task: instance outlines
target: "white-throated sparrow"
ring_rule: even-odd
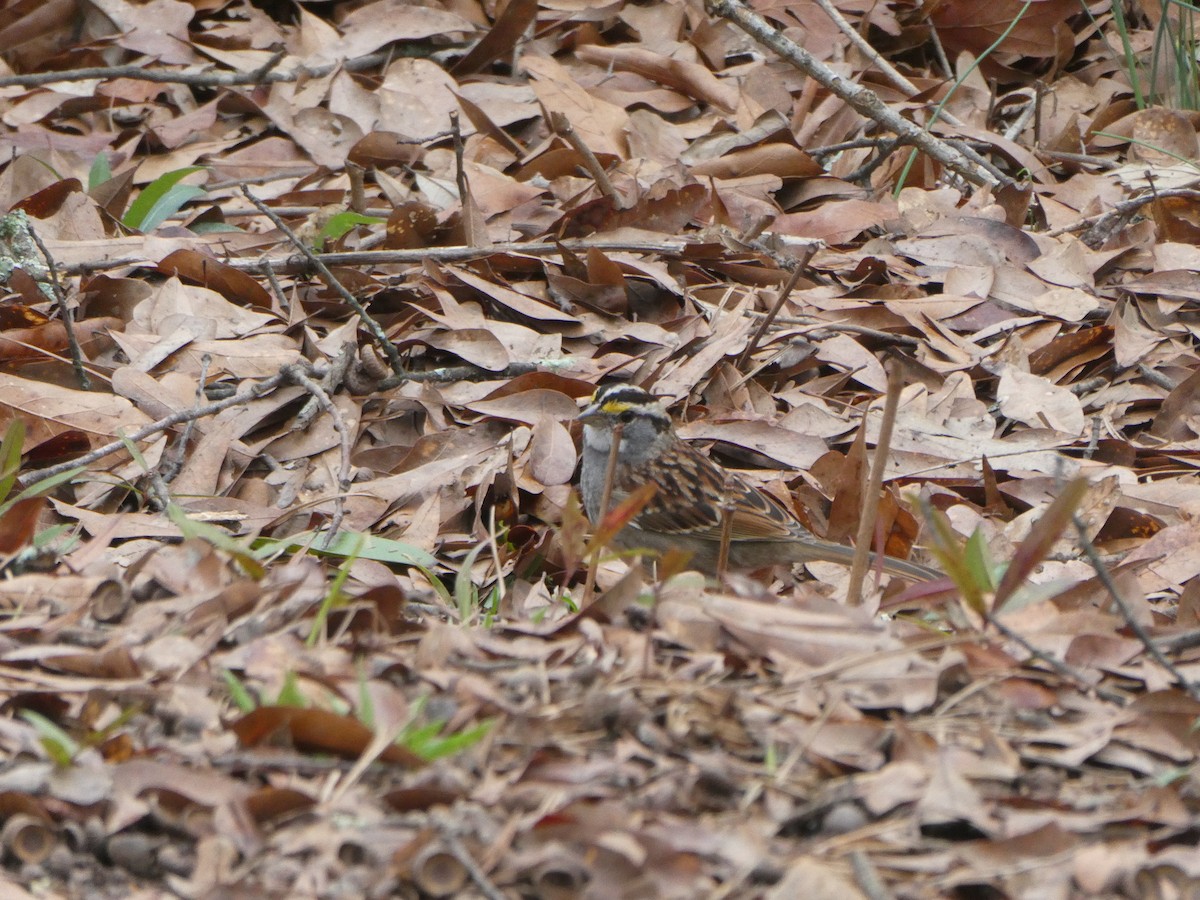
[[[750,570],[781,563],[827,561],[850,564],[854,548],[817,539],[775,499],[717,464],[678,437],[668,414],[651,394],[635,386],[616,384],[599,387],[579,417],[583,424],[581,492],[588,516],[595,523],[600,516],[607,469],[615,428],[621,424],[621,438],[614,469],[610,507],[614,507],[647,481],[658,489],[615,539],[624,548],[663,552],[673,549],[689,553],[694,567],[712,573],[718,568],[723,529],[729,529],[728,565],[732,569]],[[936,570],[904,560],[884,556],[882,563],[885,572],[912,580],[931,581],[942,577]]]

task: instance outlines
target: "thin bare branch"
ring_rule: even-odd
[[[680,239],[663,241],[633,241],[589,240],[553,242],[519,242],[497,243],[489,247],[450,246],[421,248],[412,250],[358,251],[323,253],[320,258],[327,266],[366,266],[422,263],[427,260],[446,263],[468,261],[503,254],[511,254],[535,257],[560,255],[563,249],[584,252],[591,248],[607,252],[625,252],[679,256],[686,255],[689,241]],[[260,271],[264,264],[270,264],[278,274],[297,275],[315,268],[307,254],[302,253],[281,257],[233,258],[225,261],[230,267],[247,272]],[[153,264],[146,256],[126,256],[62,266],[63,273],[76,275]]]
[[[344,503],[351,486],[351,448],[352,438],[341,412],[323,387],[310,377],[301,366],[292,365],[285,368],[288,379],[308,391],[330,417],[332,424],[339,437],[340,458],[338,476],[338,490],[334,498],[335,505],[334,512],[324,538],[324,546],[329,547],[340,528],[345,511]]]
[[[280,60],[273,55],[266,65],[250,72],[207,69],[171,69],[154,62],[116,66],[88,67],[69,70],[40,72],[0,77],[0,87],[35,87],[59,83],[72,83],[95,80],[126,79],[167,84],[180,84],[195,87],[226,87],[297,81],[303,78],[320,78],[340,68],[349,71],[366,71],[384,63],[389,57],[388,53],[380,52],[318,66],[297,66],[281,70],[275,67]]]
[[[877,94],[837,74],[789,38],[773,28],[760,16],[750,10],[739,0],[708,0],[706,7],[710,13],[728,19],[756,40],[812,77],[862,115],[874,121],[972,183],[978,185],[996,185],[1005,183],[977,164],[971,161],[961,152],[941,141],[887,107]]]
[[[247,188],[242,187],[242,194],[253,204],[286,236],[289,241],[316,270],[328,287],[336,291],[357,314],[378,347],[388,360],[393,372],[402,378],[404,374],[404,365],[394,344],[390,341],[380,325],[367,312],[365,308],[351,292],[347,290],[319,257],[311,251],[274,211],[259,199]]]
[[[614,187],[605,170],[591,149],[573,127],[568,117],[563,112],[553,111],[550,116],[551,128],[565,139],[576,152],[580,154],[589,173],[595,182],[601,194],[611,200],[619,209],[623,204],[623,200]]]
[[[803,272],[802,266],[797,265],[793,270],[788,280],[780,291],[771,308],[762,319],[742,352],[734,363],[735,368],[742,370],[757,348],[759,342],[771,326],[779,312],[798,282]]]
[[[85,467],[125,447],[125,440],[137,443],[164,431],[172,426],[217,413],[228,408],[248,403],[269,393],[289,379],[285,373],[279,373],[255,384],[251,388],[207,405],[178,411],[142,427],[123,440],[115,440],[79,457],[66,462],[27,473],[17,480],[23,490],[59,474],[81,467]]]
[[[1076,513],[1072,519],[1081,546],[1099,580],[1122,614],[1131,631],[1146,648],[1152,658],[1174,678],[1177,685],[1195,701],[1200,702],[1200,682],[1191,681],[1169,660],[1150,636],[1136,616],[1100,556],[1081,518]]]
[[[73,314],[58,275],[58,269],[52,255],[31,223],[26,219],[26,224],[30,236],[45,259],[55,298],[66,333],[73,368],[81,390],[91,390],[92,384],[83,363],[82,353],[75,330]]]

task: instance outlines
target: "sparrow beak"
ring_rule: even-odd
[[[599,420],[604,414],[596,403],[591,402],[577,415],[576,420],[586,424]]]

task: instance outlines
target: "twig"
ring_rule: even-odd
[[[900,137],[892,137],[886,142],[880,145],[878,152],[857,168],[844,176],[844,180],[854,184],[864,185],[868,183],[870,177],[890,156],[894,151],[909,142]]]
[[[456,110],[449,113],[453,146],[455,157],[455,169],[456,183],[459,194],[459,198],[465,215],[468,202],[469,187],[466,177],[464,155],[464,147],[458,112]]]
[[[338,477],[338,490],[334,498],[334,512],[324,539],[324,547],[328,549],[339,529],[344,516],[344,500],[350,489],[351,461],[351,438],[342,414],[323,387],[310,378],[299,365],[288,365],[284,370],[289,380],[307,390],[328,414],[339,437],[340,458]]]
[[[832,155],[846,150],[879,147],[895,140],[894,136],[888,135],[879,135],[875,136],[864,136],[832,144],[805,148],[808,154],[815,157]],[[995,145],[985,140],[968,138],[956,138],[954,144],[961,146],[968,146],[979,149],[986,149]],[[231,214],[225,213],[226,217]]]
[[[894,85],[911,96],[919,94],[921,90],[899,72],[854,29],[829,0],[814,0],[856,48]],[[957,149],[964,157],[990,174],[1002,185],[1008,181],[1007,177],[995,166],[971,147],[948,141],[949,145]],[[869,176],[901,143],[898,139],[891,147],[882,148],[873,163],[869,163],[847,177],[848,182],[865,181]],[[965,127],[963,122],[943,106],[934,109],[930,124],[938,119],[958,128]],[[935,29],[930,27],[935,48],[941,55],[941,60],[945,63],[947,76],[953,78],[953,72],[949,67]],[[959,85],[956,81],[950,88],[952,93]]]
[[[830,156],[854,149],[875,148],[888,144],[895,140],[893,136],[879,136],[861,137],[822,146],[807,148],[806,152],[811,156],[818,157]]]
[[[353,361],[355,348],[348,342],[340,347],[337,355],[321,377],[320,386],[325,393],[331,395],[338,392],[344,383],[347,370]],[[310,427],[322,405],[319,398],[314,394],[297,415],[292,431],[303,431]]]
[[[253,204],[277,227],[316,270],[326,285],[338,293],[356,313],[379,348],[388,360],[393,372],[398,376],[403,377],[404,373],[403,363],[395,346],[388,338],[382,328],[368,313],[356,297],[344,287],[328,268],[267,205],[257,198],[247,187],[243,186],[240,191]]]
[[[756,40],[811,76],[817,82],[850,105],[854,110],[912,144],[973,184],[987,186],[1005,183],[985,169],[967,159],[961,152],[939,140],[886,106],[875,93],[842,77],[819,61],[796,43],[769,25],[762,17],[751,11],[739,0],[705,0],[708,13],[728,19]]]
[[[1030,93],[1029,99],[1021,111],[1005,130],[1003,134],[1004,138],[1016,142],[1033,117],[1036,105],[1036,93]],[[1024,94],[1026,91],[1019,91],[1018,95]]]
[[[73,313],[66,298],[66,294],[59,279],[55,260],[30,221],[26,219],[26,229],[46,261],[49,276],[66,334],[74,371],[81,390],[87,391],[91,390],[92,385],[83,363],[81,350],[74,327]]]
[[[376,386],[375,390],[387,390],[405,381],[432,383],[452,383],[460,381],[482,381],[507,379],[549,368],[564,368],[572,364],[569,360],[545,360],[540,363],[513,363],[501,370],[495,371],[468,365],[443,367],[421,372],[406,373],[400,377],[390,376]]]
[[[1042,232],[1045,237],[1056,237],[1064,234],[1082,231],[1088,232],[1080,239],[1086,242],[1099,242],[1115,231],[1121,221],[1145,205],[1158,199],[1181,198],[1200,201],[1200,190],[1193,188],[1171,188],[1160,190],[1152,189],[1146,192],[1119,202],[1108,212],[1082,218],[1070,224]],[[1097,244],[1089,243],[1091,247]]]
[[[348,206],[350,210],[363,215],[367,215],[367,203],[365,193],[365,169],[353,162],[347,161],[345,165],[347,175],[350,185],[350,198]]]
[[[1110,171],[1120,167],[1120,163],[1087,154],[1045,149],[1038,150],[1039,155],[1055,160],[1080,164],[1106,171]]]
[[[263,260],[261,264],[261,270],[267,279],[271,287],[272,292],[276,299],[285,318],[290,317],[290,303],[287,299],[272,265],[270,260]]]
[[[1165,652],[1178,652],[1200,646],[1200,630],[1193,629],[1179,634],[1164,636],[1155,640],[1156,645]]]
[[[815,0],[817,6],[822,9],[838,29],[861,54],[866,58],[868,62],[879,70],[891,84],[910,96],[920,93],[919,89],[883,58],[841,14],[828,0]]]
[[[50,84],[121,78],[167,84],[181,84],[196,87],[212,87],[254,85],[279,82],[292,82],[305,78],[318,78],[340,69],[353,72],[367,70],[387,61],[390,55],[384,51],[324,65],[311,67],[301,66],[282,71],[273,69],[279,60],[273,56],[266,65],[251,72],[152,68],[138,64],[106,67],[91,67],[69,70],[42,72],[0,77],[0,87],[18,86],[35,87]]]
[[[487,900],[506,900],[506,895],[495,886],[469,853],[453,829],[452,825],[446,821],[438,819],[435,824],[447,850],[463,867],[476,886]]]
[[[930,20],[929,25],[930,42],[933,47],[935,55],[943,69],[943,73],[947,79],[954,79],[954,70],[949,61],[936,26]]]
[[[297,217],[312,216],[322,212],[325,207],[313,205],[279,205],[271,207],[280,217]],[[261,214],[255,207],[229,207],[221,209],[221,215],[225,219],[253,217]],[[354,210],[365,215],[385,218],[393,212],[393,208],[378,206],[368,206],[362,209]],[[194,210],[185,210],[168,217],[168,221],[186,221],[194,214]],[[239,187],[248,182],[236,181],[232,186]],[[209,193],[214,193],[210,188]]]
[[[1089,379],[1085,379],[1070,386],[1069,391],[1078,397],[1103,387],[1112,383],[1109,377],[1098,376]]]
[[[1042,111],[1045,94],[1045,83],[1039,78],[1035,83],[1035,114],[1033,130],[1033,147],[1038,149],[1042,144],[1041,133],[1042,115]]]
[[[829,0],[815,0],[817,4],[847,38],[888,80],[912,97],[920,94],[920,89],[904,76],[858,33]],[[1003,184],[1008,177],[972,148],[953,142],[954,146],[969,160],[990,174],[999,184]],[[957,128],[965,127],[964,122],[946,108],[935,109],[930,122],[939,119]],[[930,33],[934,38],[934,48],[941,50],[941,43],[937,41],[937,30],[931,28]],[[878,165],[893,152],[893,148],[878,154]],[[953,79],[955,73],[947,67],[947,76]],[[949,86],[952,93],[959,85],[955,83]],[[942,60],[947,58],[942,49]]]
[[[1143,362],[1138,364],[1137,372],[1150,382],[1168,391],[1174,390],[1178,385],[1178,383],[1160,371],[1149,367]]]
[[[1085,693],[1094,689],[1098,697],[1124,706],[1128,704],[1129,698],[1123,694],[1103,688],[1094,687],[1081,672],[1036,647],[1032,643],[994,616],[990,616],[988,620],[1005,638],[1019,644],[1031,657],[1049,665],[1055,672],[1069,680]]]
[[[876,51],[845,19],[829,0],[816,0],[817,4],[861,53],[895,85],[911,96],[921,93],[920,89],[906,78]],[[953,144],[963,156],[992,175],[999,184],[1004,184],[1008,177],[971,147]],[[934,109],[933,117],[956,127],[964,127],[963,121],[943,107]],[[880,164],[892,150],[879,154]],[[951,92],[958,87],[956,83],[951,86]],[[931,28],[931,34],[936,35],[936,30]],[[940,50],[940,43],[935,43],[935,47]],[[952,70],[947,69],[948,75],[952,76]]]
[[[963,140],[959,138],[943,138],[944,143],[959,151],[963,156],[983,169],[993,176],[1001,186],[1010,187],[1017,186],[1014,182],[989,160],[980,154],[975,148],[975,142]],[[947,119],[944,109],[940,118]]]
[[[279,373],[253,385],[250,389],[204,406],[181,410],[144,426],[123,440],[115,440],[82,456],[66,462],[28,473],[17,480],[22,490],[57,475],[90,464],[125,447],[126,441],[136,443],[161,432],[172,426],[217,413],[233,406],[242,405],[266,395],[287,380],[287,375]]]
[[[261,84],[266,80],[270,73],[276,69],[279,64],[287,55],[287,51],[281,48],[275,51],[263,65],[249,73],[254,80],[255,85]]]
[[[862,605],[862,589],[870,559],[870,549],[874,534],[884,473],[890,451],[890,444],[896,418],[901,390],[899,365],[894,361],[887,368],[887,390],[878,439],[863,502],[862,516],[859,522],[848,583],[847,604],[851,606]],[[866,429],[866,418],[870,405],[864,411],[862,427]],[[883,547],[879,551],[882,558]]]
[[[594,529],[601,528],[608,512],[611,501],[615,472],[621,439],[624,427],[624,423],[618,422],[614,425],[612,432],[612,441],[606,466],[604,483],[597,517],[598,521],[592,523]],[[600,554],[602,547],[597,547],[590,562],[585,584],[583,597],[585,602],[589,601],[594,589]]]
[[[448,247],[428,247],[408,250],[352,251],[321,254],[321,259],[329,266],[369,266],[373,265],[418,264],[430,260],[444,263],[469,261],[496,255],[510,254],[540,257],[560,255],[563,249],[584,253],[592,248],[607,252],[624,252],[678,256],[686,254],[690,242],[681,239],[658,241],[569,240],[558,242],[514,242],[496,243],[489,247],[452,246]],[[307,271],[312,267],[307,257],[302,254],[283,257],[237,258],[226,260],[225,264],[240,271],[256,272],[267,262],[280,274],[295,274]],[[126,256],[62,266],[64,274],[78,275],[132,266],[143,266],[156,264],[144,256]]]
[[[608,198],[620,209],[623,205],[623,199],[616,191],[603,167],[591,149],[576,132],[567,116],[563,112],[553,111],[550,116],[550,123],[552,130],[561,135],[580,156],[602,195]]]
[[[1195,701],[1200,701],[1200,683],[1190,682],[1178,668],[1168,659],[1154,642],[1138,620],[1103,562],[1080,517],[1075,513],[1072,518],[1081,546],[1099,580],[1121,612],[1132,632],[1148,650],[1151,657],[1175,679],[1178,686],[1182,689]]]
[[[182,468],[184,458],[195,426],[196,418],[187,422],[183,432],[171,451],[165,454],[159,467],[162,474],[162,479],[165,484],[172,482]],[[195,402],[196,407],[206,401],[205,388],[209,367],[211,363],[211,355],[206,352],[201,355],[201,369],[197,383]]]
[[[245,176],[234,178],[213,180],[205,185],[207,192],[210,198],[217,192],[233,188],[239,188],[245,185],[259,185],[268,184],[280,181],[292,181],[298,178],[310,177],[312,173],[311,165],[306,167],[298,166],[279,166],[272,168],[270,172],[254,176]],[[314,207],[314,212],[318,212],[325,207]],[[181,218],[186,220],[188,214],[184,213]],[[305,216],[313,213],[304,213]]]
[[[773,323],[783,305],[787,300],[802,274],[802,266],[797,265],[793,270],[788,280],[780,292],[771,308],[759,324],[746,346],[735,362],[734,367],[740,371],[755,351],[760,340]]]
[[[845,333],[856,334],[884,341],[919,347],[920,340],[907,335],[897,334],[851,323],[835,322],[825,322],[813,316],[804,317],[798,316],[787,317],[777,316],[773,324],[804,327],[809,328],[804,334],[818,339],[828,336],[825,332],[832,334]],[[718,305],[705,302],[693,297],[694,303],[711,314],[715,314],[719,309]],[[757,310],[749,309],[742,309],[740,314],[754,318],[765,318],[768,314]]]

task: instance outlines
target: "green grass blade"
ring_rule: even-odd
[[[4,501],[8,496],[16,480],[20,466],[20,461],[25,433],[24,423],[19,419],[14,419],[10,424],[0,444],[0,502]]]
[[[201,166],[189,166],[162,175],[144,189],[132,203],[122,219],[122,223],[128,227],[144,232],[150,230],[166,218],[171,212],[164,213],[154,226],[148,225],[152,212],[156,218],[161,211],[160,202],[177,186],[191,188],[195,193],[188,200],[205,193],[204,189],[196,186],[182,186],[178,183],[187,176],[205,169]]]

